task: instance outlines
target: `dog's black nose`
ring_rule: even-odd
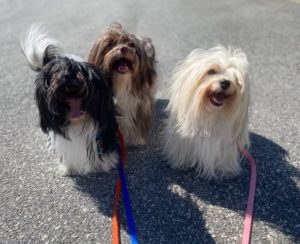
[[[128,50],[129,51],[127,47],[125,46],[123,46],[120,50],[122,54],[127,54]]]
[[[79,92],[80,91],[80,87],[79,84],[71,83],[72,84],[68,84],[65,88],[65,91],[68,93],[73,94],[74,92],[74,94]]]
[[[228,80],[222,80],[220,83],[220,85],[223,90],[227,90],[230,86],[230,81]]]

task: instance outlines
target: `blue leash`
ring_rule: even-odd
[[[134,221],[131,208],[128,190],[126,182],[126,178],[123,167],[121,157],[121,151],[119,147],[119,171],[121,182],[121,186],[123,198],[125,205],[127,219],[129,231],[129,233],[131,241],[132,244],[138,244],[138,242],[136,230]]]

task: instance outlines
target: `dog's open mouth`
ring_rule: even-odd
[[[67,102],[70,108],[70,117],[73,118],[78,118],[83,114],[82,105],[82,99],[80,98],[69,98],[68,97]]]
[[[225,100],[230,96],[228,95],[227,95],[223,92],[217,92],[213,93],[209,96],[210,100],[210,101],[214,106],[218,106],[218,107],[223,105]]]
[[[124,58],[120,58],[122,59],[117,60],[115,64],[115,70],[120,73],[123,74],[127,73],[129,71],[131,64],[132,63],[128,60]]]

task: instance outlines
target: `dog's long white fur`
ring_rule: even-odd
[[[33,24],[23,37],[21,39],[21,48],[31,68],[35,70],[40,70],[43,66],[43,60],[46,54],[46,50],[49,45],[52,48],[48,50],[48,55],[55,56],[65,56],[73,59],[81,63],[83,60],[82,58],[72,54],[63,53],[62,49],[58,47],[58,41],[55,39],[49,36],[48,32],[45,26],[41,24]]]
[[[95,138],[97,131],[95,126],[93,122],[89,121],[83,125],[82,123],[76,124],[69,124],[68,129],[69,140],[67,140],[63,137],[52,132],[49,133],[49,138],[48,145],[49,149],[54,151],[61,165],[60,170],[65,175],[73,175],[77,174],[82,175],[92,172],[108,172],[110,169],[115,167],[117,160],[117,153],[111,153],[104,155],[99,159],[97,152],[97,147]]]
[[[232,52],[220,46],[207,50],[197,49],[190,53],[187,58],[176,66],[172,80],[173,82],[169,91],[170,100],[167,109],[170,115],[165,129],[164,152],[168,157],[170,165],[176,168],[189,168],[194,167],[200,176],[205,178],[226,177],[238,174],[240,170],[240,163],[238,149],[238,145],[247,147],[249,143],[248,121],[249,89],[247,74],[248,63],[245,54],[240,50],[236,50]],[[217,80],[225,79],[233,81],[232,85],[236,87],[236,96],[229,110],[222,107],[215,107],[207,101],[207,90]],[[217,69],[219,73],[212,78],[207,78],[207,72],[212,68]]]
[[[21,39],[21,47],[24,54],[31,67],[36,70],[42,69],[43,65],[43,60],[45,53],[47,47],[51,45],[55,47],[57,47],[58,41],[48,35],[46,28],[41,24],[33,24],[28,31]],[[59,48],[56,48],[55,51],[58,54],[62,54],[61,50]]]
[[[124,75],[121,75],[116,72],[113,72],[113,79],[115,84],[119,84],[117,89],[115,89],[115,96],[117,100],[117,105],[121,112],[122,111],[120,116],[118,116],[118,123],[123,134],[125,139],[126,143],[134,145],[144,145],[146,142],[136,125],[136,120],[139,115],[137,111],[139,106],[143,105],[144,111],[151,111],[151,101],[150,96],[154,97],[155,89],[153,85],[150,95],[144,93],[144,97],[137,96],[133,94],[131,86],[132,82],[132,76],[128,73]],[[145,97],[148,95],[150,97]]]

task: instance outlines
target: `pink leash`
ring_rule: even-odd
[[[240,150],[247,159],[251,168],[251,173],[249,191],[247,206],[244,222],[244,226],[242,240],[242,244],[248,244],[250,243],[251,233],[253,218],[253,212],[255,195],[256,185],[256,165],[254,160],[250,153],[244,148],[240,146],[239,147]]]

